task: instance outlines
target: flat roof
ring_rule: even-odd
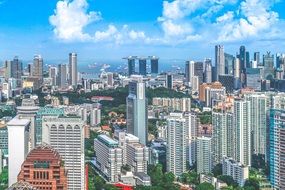
[[[98,136],[99,139],[103,141],[109,145],[119,145],[117,144],[119,143],[106,135],[102,134]]]
[[[7,126],[27,126],[30,122],[30,120],[28,119],[20,119],[17,117],[15,117],[7,123]]]

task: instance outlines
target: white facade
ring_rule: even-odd
[[[187,153],[187,149],[189,146],[188,135],[189,137],[188,131],[189,131],[187,123],[186,125],[186,120],[182,113],[171,113],[169,118],[167,120],[167,156],[166,154],[167,162],[167,171],[169,172],[173,172],[177,177],[186,171]]]
[[[77,80],[78,76],[77,69],[77,54],[75,53],[70,53],[69,56],[69,84],[73,86],[77,86]]]
[[[234,139],[235,145],[235,160],[246,166],[250,166],[251,164],[251,113],[250,102],[245,100],[239,99],[235,99],[234,102],[234,123],[235,135]]]
[[[208,137],[204,137],[204,136],[202,137],[198,137],[197,140],[197,172],[198,174],[203,173],[210,173],[212,170],[212,139]]]
[[[97,108],[93,108],[90,112],[90,125],[92,126],[96,126],[101,123],[101,109]]]
[[[222,165],[222,174],[225,175],[232,176],[233,178],[241,187],[244,186],[245,182],[249,177],[249,170],[248,166],[245,166],[240,163],[237,162],[230,158],[226,158],[226,156],[223,160]]]
[[[197,114],[191,112],[184,115],[184,116],[186,120],[186,124],[187,134],[186,136],[188,140],[188,146],[187,157],[189,161],[189,165],[192,166],[193,166],[196,161],[197,155],[197,142],[198,130],[199,122]]]
[[[85,188],[85,168],[84,161],[85,163],[84,157],[84,123],[81,118],[77,117],[44,117],[42,125],[42,141],[49,144],[59,152],[65,163],[65,167],[68,171],[67,177],[68,185],[68,190],[77,190]]]
[[[9,186],[17,182],[17,177],[21,169],[21,166],[25,159],[29,151],[29,134],[30,120],[26,119],[20,119],[16,117],[7,123],[8,133],[8,149],[9,153],[8,164]]]

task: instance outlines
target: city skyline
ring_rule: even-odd
[[[270,0],[247,0],[243,1],[229,0],[216,0],[209,3],[203,0],[193,3],[192,0],[158,1],[137,1],[123,0],[110,3],[102,0],[75,0],[47,1],[35,2],[31,0],[21,2],[14,0],[0,2],[0,35],[1,47],[0,58],[4,60],[16,55],[24,60],[28,60],[35,54],[41,54],[46,60],[62,59],[62,55],[71,52],[77,52],[82,60],[93,59],[119,59],[130,54],[139,55],[143,54],[154,55],[167,59],[173,58],[190,59],[196,60],[214,56],[213,46],[222,43],[225,47],[225,52],[235,54],[240,45],[245,45],[250,52],[259,51],[263,54],[267,51],[282,52],[284,33],[281,29],[284,24],[285,13],[281,10],[285,4],[283,0],[274,1]]]

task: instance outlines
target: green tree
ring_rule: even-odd
[[[217,177],[217,178],[222,181],[224,182],[229,186],[237,187],[238,185],[234,180],[232,176],[222,175],[220,176]]]
[[[212,173],[213,173],[215,177],[222,175],[222,164],[218,163],[220,164],[215,165],[212,171]]]
[[[0,189],[4,189],[8,188],[8,168],[6,167],[4,167],[1,174],[0,175]]]
[[[196,187],[196,190],[214,190],[215,189],[213,185],[209,183],[205,182],[200,184]]]
[[[250,189],[255,190],[259,190],[260,188],[259,187],[259,183],[257,179],[250,179],[246,180],[244,187],[245,190],[247,187],[247,190],[252,190]]]

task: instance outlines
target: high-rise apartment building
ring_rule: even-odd
[[[97,108],[93,108],[90,112],[90,125],[92,126],[96,126],[100,124],[101,122],[101,109]]]
[[[234,121],[234,125],[235,135],[234,139],[235,147],[235,160],[246,166],[250,166],[251,164],[251,153],[252,155],[251,146],[251,106],[249,101],[241,99],[235,99],[234,102],[234,118],[233,116]]]
[[[270,173],[269,177],[271,184],[274,189],[285,189],[285,153],[284,149],[285,145],[285,110],[283,109],[271,109],[270,112],[270,117],[269,138],[270,138],[269,143],[269,161]]]
[[[136,136],[139,137],[141,143],[145,145],[146,145],[147,141],[147,100],[145,96],[145,83],[136,81],[133,81],[129,83],[129,94],[127,98],[126,97],[127,107],[127,132]]]
[[[78,79],[77,64],[77,54],[75,53],[70,53],[69,56],[69,85],[76,86],[77,86]]]
[[[17,178],[19,171],[20,173],[22,163],[23,163],[29,151],[29,140],[30,132],[29,134],[30,124],[30,120],[26,119],[20,119],[17,116],[7,123],[8,133],[8,149],[9,153],[8,166],[8,180],[9,186],[17,182]]]
[[[204,62],[205,66],[204,75],[204,82],[207,83],[211,83],[212,81],[212,63],[211,59],[206,59]]]
[[[234,137],[233,118],[233,114],[228,110],[218,109],[214,109],[212,113],[212,119],[213,133],[212,137],[213,151],[213,162],[215,165],[222,162],[223,157],[225,156],[229,157],[234,156],[234,141],[233,143]]]
[[[65,164],[65,168],[68,172],[67,177],[68,190],[72,190],[85,189],[85,171],[84,148],[84,121],[79,117],[72,117],[61,116],[57,117],[44,117],[42,124],[42,139],[43,143],[46,143],[52,146],[61,156]]]
[[[54,87],[57,83],[56,79],[57,81],[57,67],[49,67],[49,78],[53,79],[52,80],[52,84]]]
[[[185,172],[186,171],[187,153],[189,134],[188,136],[189,131],[188,126],[186,122],[186,118],[184,117],[182,113],[171,113],[167,120],[167,156],[166,154],[167,170],[169,172],[173,172],[174,175],[178,176]]]
[[[198,174],[203,173],[210,173],[212,170],[212,138],[203,136],[197,138],[197,172]]]
[[[18,181],[25,181],[31,184],[31,185],[39,190],[67,190],[67,172],[64,167],[64,163],[60,156],[58,152],[49,145],[43,144],[30,151],[22,165],[20,171],[18,175]]]
[[[224,74],[225,74],[225,62],[224,47],[221,45],[216,45],[215,48],[215,62],[216,72],[216,76],[214,80],[216,81],[218,80],[218,76]]]

